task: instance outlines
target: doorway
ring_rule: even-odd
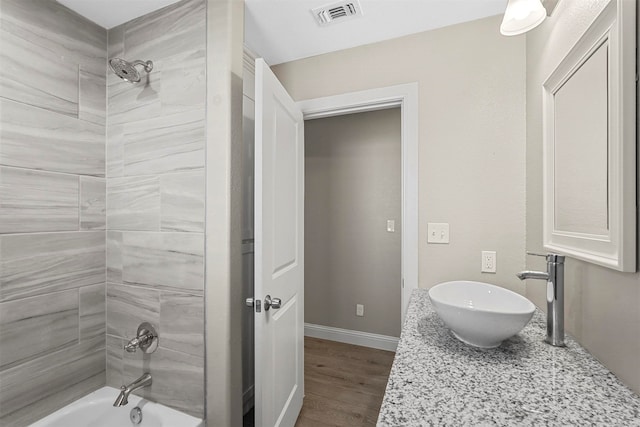
[[[401,324],[404,320],[411,293],[418,288],[418,116],[418,84],[414,82],[399,85],[377,88],[306,100],[298,102],[306,121],[318,118],[323,118],[355,113],[373,111],[399,107],[401,120],[401,243]],[[395,343],[379,341],[379,348],[386,349]]]
[[[305,334],[336,341],[376,346],[365,341],[372,333],[388,340],[399,337],[401,321],[401,114],[399,107],[305,120]],[[353,342],[355,336],[360,340]]]

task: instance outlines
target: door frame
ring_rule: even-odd
[[[404,321],[409,301],[412,291],[418,288],[418,181],[418,160],[419,148],[418,139],[419,135],[418,128],[419,119],[418,110],[419,87],[417,82],[365,90],[300,101],[298,103],[304,115],[304,120],[321,118],[400,107],[401,111],[401,192],[401,214],[402,218],[401,237],[401,325]]]

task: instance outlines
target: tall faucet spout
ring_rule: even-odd
[[[526,270],[528,271],[523,271],[516,274],[516,275],[520,280],[531,279],[549,280],[549,274],[546,272],[532,271]]]
[[[520,280],[531,279],[537,279],[546,281],[547,317],[547,336],[545,341],[551,345],[560,347],[564,346],[564,263],[565,257],[561,255],[551,253],[546,255],[539,255],[545,257],[547,262],[547,272],[533,271],[526,270],[516,274]]]
[[[112,406],[117,407],[123,406],[128,404],[128,400],[129,394],[141,388],[152,385],[152,378],[150,373],[144,373],[141,377],[137,379],[129,385],[122,385],[120,393]]]

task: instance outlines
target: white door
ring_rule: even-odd
[[[302,112],[262,59],[257,59],[256,64],[255,168],[255,301],[255,418],[257,427],[294,426],[302,405],[304,380],[303,369],[304,343],[303,329],[304,289],[304,125]]]

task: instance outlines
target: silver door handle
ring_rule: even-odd
[[[273,298],[272,299],[270,295],[266,295],[264,299],[264,308],[267,312],[270,308],[277,309],[281,308],[281,299],[279,298]]]

